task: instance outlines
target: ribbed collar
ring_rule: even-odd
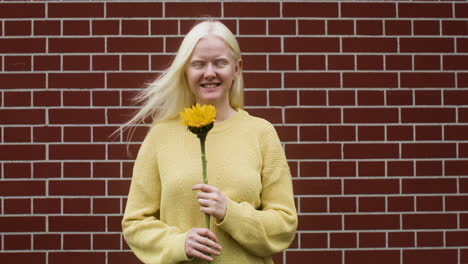
[[[222,132],[233,128],[237,125],[240,124],[240,121],[248,117],[249,113],[242,109],[237,109],[237,113],[236,113],[227,119],[221,122],[217,123],[215,123],[213,129],[208,133],[213,134],[222,133]]]

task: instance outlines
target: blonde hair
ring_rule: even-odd
[[[119,130],[125,130],[135,124],[144,123],[148,118],[152,119],[153,124],[162,121],[175,118],[185,107],[189,107],[195,104],[195,98],[188,85],[185,73],[186,66],[198,41],[209,34],[212,34],[223,39],[230,48],[232,52],[233,58],[236,63],[241,57],[240,49],[236,39],[232,33],[223,23],[213,20],[204,20],[192,28],[184,38],[170,66],[165,70],[161,74],[158,78],[151,83],[134,98],[135,103],[142,103],[141,109],[127,122],[120,127]],[[243,86],[243,82],[242,71],[234,81],[230,90],[230,105],[235,109],[244,107]]]

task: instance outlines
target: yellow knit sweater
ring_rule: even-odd
[[[222,248],[220,256],[215,256],[213,263],[240,264],[273,263],[271,255],[281,251],[288,247],[293,240],[297,226],[297,216],[294,202],[290,171],[282,148],[274,127],[266,120],[251,116],[245,110],[239,110],[236,114],[224,121],[216,124],[207,136],[206,145],[208,184],[215,186],[228,198],[227,213],[222,223],[211,217],[211,229],[216,235]],[[204,217],[196,198],[197,192],[190,190],[192,186],[203,181],[199,139],[177,120],[160,122],[151,128],[140,149],[134,167],[132,180],[127,203],[122,223],[124,238],[137,257],[146,264],[181,263],[203,263],[198,259],[189,259],[185,253],[185,241],[188,231],[194,227],[204,227]]]

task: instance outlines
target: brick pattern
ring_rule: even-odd
[[[300,222],[295,240],[289,249],[275,256],[275,263],[375,263],[468,263],[468,4],[463,1],[405,1],[361,2],[344,1],[302,2],[277,1],[263,2],[220,2],[148,1],[142,2],[96,1],[90,2],[0,1],[0,263],[139,263],[123,240],[120,225],[130,181],[133,160],[145,133],[145,127],[139,127],[127,152],[126,135],[109,135],[139,107],[131,104],[131,97],[166,66],[174,55],[183,36],[200,17],[209,16],[222,20],[236,35],[242,48],[245,69],[247,110],[274,123],[283,142],[293,176],[295,196]]]

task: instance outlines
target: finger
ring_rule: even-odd
[[[216,193],[214,192],[206,192],[200,191],[197,195],[198,198],[213,200],[217,200],[218,197]]]
[[[193,249],[190,251],[190,255],[194,257],[202,259],[208,261],[213,261],[213,258],[195,249]]]
[[[213,202],[207,199],[198,199],[198,203],[203,206],[206,207],[212,206],[214,205]]]
[[[218,189],[216,187],[206,184],[197,184],[193,186],[192,185],[192,190],[199,190],[205,192],[214,192]]]
[[[206,228],[198,228],[194,231],[196,231],[198,235],[205,237],[206,237],[212,240],[212,241],[219,242],[218,239],[214,233],[210,230]]]
[[[206,254],[219,255],[220,255],[220,252],[217,250],[215,249],[219,249],[220,246],[218,244],[207,238],[202,237],[198,239],[197,238],[197,243],[193,245],[195,249]]]

